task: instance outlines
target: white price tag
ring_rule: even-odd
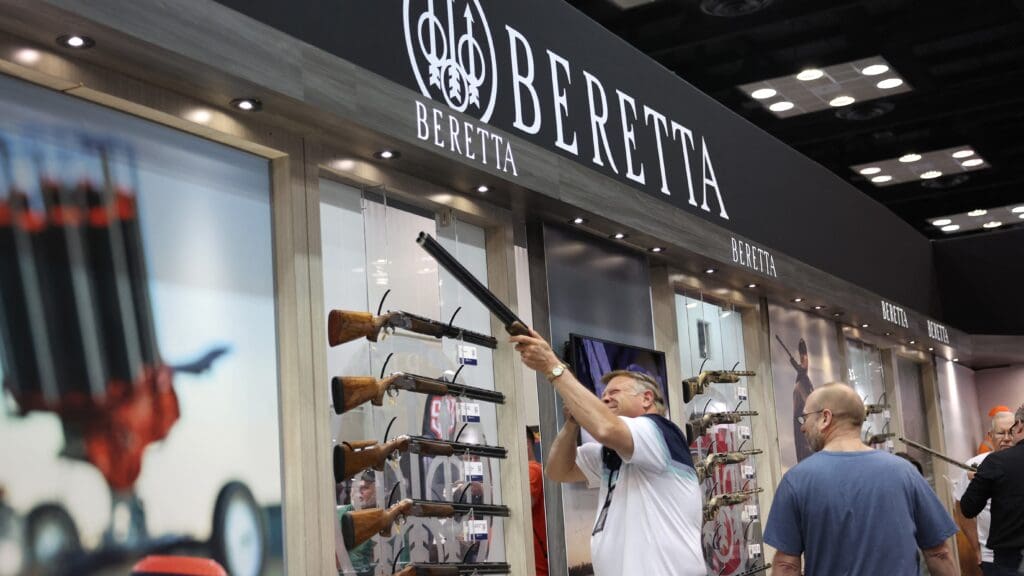
[[[891,452],[894,450],[894,442],[890,439],[886,441],[885,446],[888,451]]]
[[[891,415],[890,410],[886,409],[882,413],[884,420],[888,421],[891,419]]]
[[[463,525],[463,532],[464,540],[471,541],[478,541],[487,540],[489,535],[487,521],[485,520],[466,520]]]
[[[478,364],[477,348],[471,345],[461,344],[457,348],[457,355],[459,364],[474,366]]]
[[[762,553],[760,544],[748,544],[748,558],[760,558]]]
[[[482,482],[484,478],[483,474],[484,472],[484,467],[483,462],[475,461],[468,461],[463,463],[463,467],[465,479],[469,482]]]
[[[751,439],[751,431],[750,427],[746,426],[739,426],[738,431],[741,439]]]
[[[480,405],[474,402],[459,402],[457,410],[461,421],[467,423],[479,423],[481,420],[480,416],[481,412]]]
[[[747,465],[742,466],[743,477],[746,479],[753,479],[755,476],[755,470],[753,466]]]
[[[759,519],[759,509],[758,505],[754,504],[749,504],[744,506],[743,515],[746,519],[746,521],[756,520]]]
[[[747,388],[743,386],[737,386],[736,391],[738,400],[743,401],[747,400],[748,398]]]

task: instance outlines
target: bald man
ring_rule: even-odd
[[[843,383],[832,383],[818,388],[808,397],[804,412],[796,418],[814,454],[787,472],[778,487],[766,525],[764,541],[776,549],[773,573],[777,576],[800,576],[803,555],[805,576],[873,575],[916,576],[919,572],[917,550],[922,549],[931,576],[954,576],[957,568],[945,541],[958,531],[955,524],[924,479],[910,463],[887,452],[873,450],[861,441],[860,432],[866,415],[863,402],[853,389]]]
[[[974,520],[963,517],[958,518],[961,527],[974,549],[975,554],[978,559],[983,576],[996,576],[1000,573],[994,562],[994,551],[986,546],[991,522],[991,502],[989,501]],[[1004,450],[1013,446],[1013,435],[1012,430],[1015,420],[1013,412],[1003,411],[995,414],[991,422],[991,427],[987,437],[991,439],[994,450],[982,453],[965,462],[969,465],[979,466],[990,455]],[[959,506],[973,475],[963,470],[954,486],[954,496]]]

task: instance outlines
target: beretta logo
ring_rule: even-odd
[[[459,112],[473,114],[486,124],[494,111],[497,94],[497,59],[492,35],[485,15],[478,0],[459,1],[449,0],[438,3],[444,5],[439,11],[434,0],[404,0],[405,38],[411,65],[421,92],[425,97],[442,100],[451,108]]]

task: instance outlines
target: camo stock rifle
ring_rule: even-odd
[[[704,522],[709,522],[713,521],[718,510],[723,507],[740,504],[745,502],[753,495],[762,492],[763,488],[746,490],[730,493],[722,494],[712,497],[705,505],[703,509]]]
[[[706,386],[711,383],[737,383],[742,376],[754,376],[757,372],[751,371],[719,370],[721,371],[703,371],[698,376],[685,379],[683,382],[683,388],[684,402],[689,403],[694,396],[704,393]]]
[[[427,456],[469,455],[492,458],[505,458],[508,452],[504,447],[472,444],[439,440],[423,437],[403,435],[382,444],[372,440],[365,441],[345,442],[334,446],[333,455],[334,480],[339,483],[367,469],[383,470],[387,459],[398,453],[405,452]]]
[[[385,378],[379,379],[371,376],[363,377],[334,377],[330,385],[335,414],[342,414],[369,401],[376,406],[382,406],[385,394],[405,390],[424,394],[449,395],[484,401],[503,405],[505,397],[503,393],[418,375],[397,372]]]
[[[687,438],[691,440],[697,436],[702,436],[707,433],[707,429],[713,425],[724,424],[732,424],[740,422],[745,417],[758,415],[758,411],[731,411],[727,412],[706,413],[702,416],[690,420],[687,424]]]
[[[343,539],[346,549],[350,550],[372,538],[376,534],[389,537],[393,524],[408,517],[455,518],[471,513],[476,516],[509,516],[509,508],[503,505],[485,504],[472,504],[405,499],[387,509],[373,508],[345,512],[341,521]]]
[[[399,328],[415,333],[434,337],[439,339],[443,337],[456,339],[493,349],[497,348],[497,340],[493,337],[406,312],[400,311],[392,311],[376,316],[368,312],[333,310],[329,313],[328,324],[328,341],[332,347],[364,337],[373,342],[377,342],[382,333],[392,333]]]
[[[736,451],[716,453],[708,454],[703,461],[699,462],[696,466],[697,475],[699,480],[703,481],[715,468],[729,464],[743,463],[749,456],[761,454],[763,450],[757,449]]]

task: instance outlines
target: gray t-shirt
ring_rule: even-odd
[[[773,500],[766,527],[764,542],[789,555],[804,555],[805,576],[860,576],[864,575],[915,576],[919,573],[917,550],[936,547],[958,531],[954,522],[924,479],[909,462],[883,451],[858,452],[819,452],[806,459],[785,474]]]

